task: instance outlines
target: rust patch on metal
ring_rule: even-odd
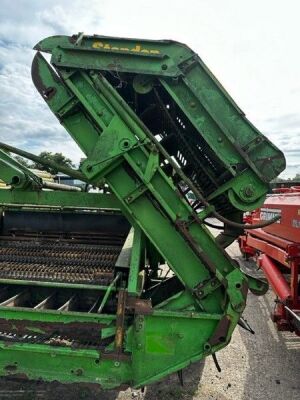
[[[153,314],[153,312],[152,303],[150,299],[142,299],[131,296],[127,298],[126,307],[126,309],[135,313],[135,314],[146,315]]]
[[[213,335],[210,339],[209,342],[211,346],[213,346],[225,342],[227,337],[230,325],[230,320],[228,316],[224,316],[219,322],[215,331]]]
[[[102,353],[101,354],[100,358],[104,360],[122,361],[126,362],[130,362],[131,360],[131,353],[127,353],[125,352],[119,353],[115,351],[106,351]]]
[[[118,303],[117,307],[116,324],[115,346],[115,351],[121,353],[122,349],[124,334],[125,311],[126,305],[127,295],[127,291],[124,289],[120,289],[118,295]]]
[[[247,282],[245,281],[247,280],[243,280],[243,282],[241,288],[241,292],[244,298],[246,299],[248,294],[248,291],[249,287]]]
[[[37,52],[37,53],[34,58],[32,64],[31,73],[33,82],[41,96],[47,101],[51,99],[55,94],[56,93],[56,89],[52,87],[46,87],[43,82],[40,76],[39,67],[39,60],[41,60],[45,61],[44,57],[42,56],[40,52]],[[52,69],[49,69],[49,72],[55,82],[59,83],[59,79]]]
[[[55,89],[57,88],[51,87],[47,87],[43,92],[43,98],[48,101],[49,100],[54,96],[57,90]]]

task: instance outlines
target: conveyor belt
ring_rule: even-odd
[[[120,246],[76,244],[65,242],[62,243],[56,240],[51,241],[33,240],[0,241],[0,278],[18,279],[41,280],[63,282],[100,284],[105,285],[109,283],[113,276],[113,269],[118,256],[121,250],[121,243]]]
[[[89,340],[88,338],[85,340],[80,339],[75,340],[67,336],[61,335],[49,335],[35,334],[19,335],[13,332],[0,332],[0,339],[7,343],[42,344],[46,344],[52,346],[67,347],[85,349],[89,349],[96,348],[99,350],[104,348],[105,344],[111,342],[111,338],[101,340],[100,335],[98,340]]]

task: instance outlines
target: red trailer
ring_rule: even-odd
[[[280,215],[280,219],[275,223],[261,229],[245,230],[244,235],[239,237],[239,243],[242,254],[247,258],[252,257],[256,260],[257,264],[263,271],[277,297],[274,311],[272,315],[273,321],[277,324],[278,330],[284,330],[295,331],[296,334],[300,335],[300,284],[299,280],[300,258],[300,186],[296,186],[289,188],[275,188],[273,194],[267,196],[266,200],[263,206],[245,217],[245,222],[251,224],[256,224]]]

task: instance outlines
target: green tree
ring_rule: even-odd
[[[82,166],[84,161],[87,159],[85,158],[80,158],[79,167],[80,170]]]
[[[13,157],[15,158],[14,159],[22,165],[28,168],[32,168],[32,164],[26,159],[18,155],[17,155]]]
[[[300,173],[297,173],[294,178],[292,178],[293,181],[297,181],[300,182]]]
[[[66,157],[61,153],[55,153],[44,151],[39,154],[39,157],[45,160],[46,161],[50,161],[54,162],[58,165],[65,166],[70,168],[74,168],[75,166],[72,162],[72,160]],[[35,161],[32,165],[32,168],[47,171],[51,173],[52,174],[57,174],[59,170],[55,168],[50,167],[41,163],[36,163]]]

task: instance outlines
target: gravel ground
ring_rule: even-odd
[[[292,334],[284,332],[277,332],[269,316],[273,306],[274,295],[270,290],[265,297],[259,297],[249,294],[247,306],[244,315],[254,331],[255,335],[250,334],[241,328],[237,328],[234,333],[230,344],[216,355],[223,372],[218,372],[211,357],[192,365],[183,372],[184,386],[179,386],[177,374],[172,375],[161,382],[152,385],[146,388],[145,393],[129,390],[122,392],[92,392],[88,389],[59,385],[54,385],[23,384],[4,381],[0,382],[0,399],[54,399],[117,400],[128,400],[132,399],[141,400],[170,400],[263,400],[300,400],[300,338]],[[236,243],[229,248],[231,256],[237,256],[239,252]]]

